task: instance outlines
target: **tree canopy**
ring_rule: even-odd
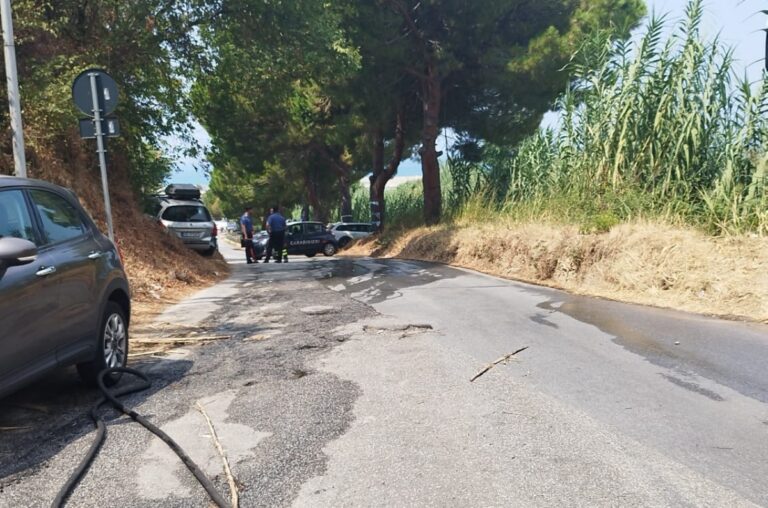
[[[295,2],[233,2],[227,6],[235,16],[224,14],[200,31],[211,58],[199,70],[192,95],[196,113],[213,137],[214,192],[225,202],[231,196],[310,203],[319,217],[327,218],[331,203],[347,200],[349,179],[371,173],[371,200],[384,203],[383,189],[402,159],[416,153],[422,160],[426,222],[437,222],[440,217],[440,171],[435,141],[443,128],[453,128],[470,147],[485,142],[514,144],[535,129],[569,79],[563,68],[588,33],[611,28],[618,37],[626,37],[645,12],[642,0],[544,0],[537,2],[498,0],[477,3],[467,0],[387,0],[325,3],[315,0]],[[336,183],[324,186],[326,194],[317,192],[320,181]],[[248,193],[234,192],[241,185],[252,186]],[[284,194],[289,186],[297,193]]]
[[[170,174],[171,160],[163,154],[163,140],[168,134],[191,140],[190,122],[196,118],[211,135],[211,148],[205,155],[212,168],[211,191],[226,214],[234,214],[245,203],[265,208],[278,201],[284,206],[302,205],[322,220],[349,214],[351,182],[370,174],[374,219],[385,220],[384,187],[406,157],[422,159],[425,221],[437,222],[441,215],[439,154],[435,142],[442,129],[450,128],[461,137],[466,154],[479,153],[484,142],[512,146],[535,129],[569,79],[563,68],[588,34],[609,28],[616,37],[625,37],[644,13],[643,0],[490,0],[482,2],[467,0],[291,0],[138,0],[131,2],[18,0],[14,5],[25,120],[36,132],[29,143],[55,146],[63,160],[77,119],[69,93],[72,78],[85,67],[102,66],[118,80],[123,98],[118,112],[124,135],[111,149],[124,155],[135,187],[152,192]]]
[[[72,140],[76,135],[78,113],[72,104],[71,85],[75,76],[88,67],[104,67],[119,83],[120,99],[117,113],[121,123],[122,136],[110,143],[110,151],[127,164],[113,166],[114,171],[128,171],[136,189],[155,190],[171,171],[172,159],[164,154],[164,137],[173,135],[192,142],[190,110],[185,83],[188,78],[181,62],[194,61],[200,49],[193,34],[198,21],[210,18],[213,7],[202,1],[137,0],[133,2],[61,0],[54,2],[42,0],[17,0],[13,6],[19,77],[28,150],[34,154],[43,151],[65,162],[71,158]],[[0,109],[0,118],[5,119],[8,109],[4,94],[0,94],[4,105]],[[30,158],[32,174],[36,172],[37,158]]]

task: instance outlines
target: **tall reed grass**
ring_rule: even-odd
[[[386,224],[398,228],[407,228],[416,227],[423,224],[423,198],[422,185],[420,181],[413,181],[404,183],[392,189],[388,189],[386,193]],[[365,222],[370,221],[369,188],[359,185],[352,190],[352,207],[355,220]]]
[[[508,211],[531,203],[542,208],[542,200],[562,205],[566,214],[584,215],[585,210],[622,219],[637,215],[662,215],[704,225],[717,232],[750,231],[768,233],[767,181],[768,87],[765,80],[756,85],[733,76],[733,53],[717,40],[704,41],[700,32],[703,11],[702,0],[691,0],[687,6],[686,17],[664,41],[665,19],[651,19],[638,43],[614,42],[604,35],[587,42],[570,67],[574,83],[558,102],[562,122],[557,130],[541,130],[514,149],[485,146],[485,162],[472,168],[484,181],[472,191],[491,197],[498,208]]]
[[[556,103],[561,117],[557,129],[542,129],[515,147],[484,146],[481,163],[451,160],[443,172],[446,216],[478,221],[491,215],[579,222],[589,231],[603,231],[620,221],[639,217],[658,218],[702,226],[714,233],[768,232],[768,80],[753,84],[733,74],[733,53],[717,39],[705,40],[700,31],[704,9],[701,0],[690,0],[684,20],[669,28],[663,16],[650,19],[640,39],[618,42],[607,34],[598,34],[586,42],[570,63],[571,85]],[[421,198],[413,185],[387,195],[390,223],[419,221]]]

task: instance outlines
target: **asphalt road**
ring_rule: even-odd
[[[226,494],[228,486],[204,419],[194,406],[202,403],[214,424],[238,482],[242,506],[768,506],[768,327],[715,320],[697,316],[584,298],[428,263],[342,258],[293,259],[289,264],[243,265],[238,254],[225,247],[234,264],[233,278],[169,310],[160,320],[198,325],[233,338],[137,363],[156,382],[150,392],[133,396],[127,401],[177,439]],[[47,506],[89,445],[93,433],[85,411],[98,396],[82,387],[71,370],[64,370],[0,403],[0,429],[0,452],[0,507]],[[71,506],[209,506],[207,496],[165,446],[131,421],[111,415],[107,444],[71,499]],[[495,366],[472,383],[469,379],[491,361],[527,345],[515,360]]]

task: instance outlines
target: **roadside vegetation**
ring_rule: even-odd
[[[118,81],[119,99],[116,115],[121,124],[121,137],[108,140],[108,167],[117,241],[125,261],[135,300],[157,301],[174,293],[215,281],[227,272],[226,264],[220,259],[205,259],[184,247],[180,241],[163,232],[157,224],[143,215],[141,206],[145,196],[156,192],[173,173],[175,153],[164,141],[167,136],[190,140],[192,132],[182,62],[196,60],[199,52],[191,33],[191,28],[210,16],[213,7],[193,2],[167,2],[163,0],[139,0],[131,2],[62,0],[19,0],[13,2],[14,25],[28,170],[27,175],[72,188],[104,232],[105,219],[98,164],[93,141],[80,139],[77,125],[81,116],[74,106],[71,95],[72,80],[83,70],[93,67],[105,68]],[[0,137],[0,174],[12,174],[14,170],[10,134]],[[9,125],[7,95],[4,89],[0,95],[0,125]],[[185,150],[193,154],[198,147],[190,141]]]
[[[368,200],[379,203],[375,220],[386,224],[390,203],[383,191],[405,157],[417,156],[423,171],[421,223],[435,224],[452,213],[443,196],[436,141],[443,128],[451,128],[467,140],[482,140],[512,146],[535,130],[570,76],[561,70],[585,38],[605,29],[612,39],[626,39],[646,11],[642,0],[543,0],[521,4],[515,0],[428,2],[405,0],[319,2],[306,0],[291,2],[236,2],[239,16],[218,15],[201,27],[200,38],[209,49],[210,60],[196,70],[191,96],[194,113],[211,135],[213,148],[209,157],[213,165],[211,191],[227,214],[234,214],[245,201],[265,210],[276,201],[286,208],[301,205],[312,218],[326,222],[351,214],[351,185],[369,174]]]
[[[686,18],[664,40],[664,19],[651,19],[636,45],[601,34],[587,41],[569,65],[573,83],[557,101],[559,119],[555,127],[542,129],[513,147],[485,144],[475,147],[479,155],[474,161],[457,153],[443,165],[446,182],[444,197],[453,220],[486,222],[489,218],[540,219],[578,225],[583,232],[604,232],[622,222],[642,219],[694,226],[714,234],[768,233],[768,150],[768,88],[765,83],[750,83],[733,75],[731,51],[718,40],[704,41],[700,34],[702,2],[690,2]],[[392,224],[412,226],[420,205],[412,185],[398,187],[387,197]],[[360,215],[364,215],[363,196],[354,197]]]
[[[472,161],[455,154],[443,167],[448,184],[443,192],[452,212],[450,223],[438,228],[414,229],[420,203],[409,186],[397,187],[388,197],[392,230],[376,243],[361,247],[363,251],[450,262],[496,274],[605,297],[714,314],[768,320],[767,236],[768,230],[767,164],[768,90],[764,82],[750,83],[733,75],[731,51],[718,40],[704,40],[700,33],[702,2],[691,1],[686,18],[669,32],[662,18],[650,20],[636,45],[600,35],[588,40],[569,66],[573,82],[558,100],[559,121],[555,128],[542,129],[513,147],[486,144],[477,147],[481,155]]]
[[[768,307],[762,254],[768,227],[766,195],[768,88],[764,83],[748,83],[732,73],[732,53],[718,41],[701,37],[702,1],[690,0],[686,19],[669,32],[663,19],[648,20],[640,40],[630,36],[646,12],[643,0],[544,0],[522,4],[515,0],[428,2],[401,0],[323,2],[318,0],[221,2],[146,0],[136,2],[19,0],[15,5],[17,46],[30,175],[74,188],[97,220],[103,219],[94,149],[78,137],[69,87],[73,78],[86,67],[103,67],[117,79],[122,93],[117,113],[124,135],[110,142],[110,175],[119,241],[141,294],[161,294],[165,287],[211,281],[225,269],[222,262],[201,259],[164,234],[141,214],[141,202],[173,176],[174,160],[166,141],[170,135],[181,150],[210,164],[211,184],[206,198],[217,215],[236,217],[246,203],[262,214],[273,204],[327,223],[351,214],[357,220],[375,220],[384,227],[377,249],[428,236],[424,223],[452,235],[466,229],[469,242],[489,241],[489,247],[465,251],[449,239],[430,248],[434,258],[448,259],[461,252],[466,266],[501,242],[500,236],[545,227],[547,238],[529,237],[513,252],[544,253],[518,258],[537,268],[533,277],[522,268],[509,272],[504,256],[489,257],[490,271],[569,288],[593,276],[590,267],[625,247],[587,243],[638,227],[650,238],[636,245],[658,245],[649,225],[659,225],[658,237],[672,238],[671,229],[688,232],[705,242],[754,241],[756,246],[728,253],[737,265],[755,271],[754,290],[737,297]],[[715,276],[702,273],[699,282],[680,286],[681,275],[636,275],[639,286],[667,292],[690,286],[690,294],[706,294]],[[420,160],[424,179],[385,193],[386,186],[407,157]],[[0,173],[12,173],[10,137],[0,140]],[[192,138],[195,119],[210,133],[211,145],[204,153]],[[445,131],[459,140],[442,155],[435,141]],[[559,116],[551,128],[539,128],[546,112],[554,109]],[[555,280],[562,267],[573,265],[567,284]],[[714,257],[700,261],[726,267],[730,261]],[[563,236],[555,250],[540,243]],[[371,183],[365,188],[354,183],[365,176]],[[0,120],[6,121],[7,105],[0,108]],[[668,252],[680,247],[676,243],[659,248]]]

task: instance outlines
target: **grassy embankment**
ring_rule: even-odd
[[[180,240],[164,232],[159,225],[142,213],[138,199],[132,190],[128,179],[129,163],[117,153],[113,153],[110,162],[110,191],[116,237],[131,285],[134,308],[144,314],[155,314],[164,306],[191,292],[222,278],[228,273],[227,263],[219,256],[206,258],[184,247]],[[101,231],[106,231],[106,226],[99,170],[90,146],[76,138],[73,133],[73,139],[65,154],[61,148],[39,144],[30,148],[31,155],[28,166],[29,176],[62,185],[74,191],[87,211],[95,220]],[[34,124],[28,130],[34,132]]]
[[[541,131],[514,149],[485,146],[482,163],[453,162],[446,165],[444,202],[448,217],[445,225],[433,228],[417,227],[421,212],[418,186],[403,186],[389,193],[387,207],[391,228],[385,236],[355,247],[352,252],[435,260],[507,277],[565,289],[577,293],[716,315],[768,321],[768,150],[768,85],[754,85],[733,79],[731,54],[716,41],[703,42],[699,34],[701,3],[692,1],[687,18],[666,41],[659,21],[650,21],[645,37],[634,47],[612,45],[598,39],[587,45],[571,67],[576,85],[560,99],[561,120],[557,131]],[[355,200],[363,211],[364,195]]]

